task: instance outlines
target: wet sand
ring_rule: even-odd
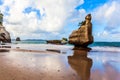
[[[0,80],[119,80],[120,78],[120,61],[119,56],[120,58],[120,54],[119,52],[115,52],[93,51],[88,52],[85,50],[76,50],[72,51],[71,48],[66,48],[66,46],[64,46],[61,48],[60,49],[59,46],[56,48],[51,48],[57,50],[63,50],[60,53],[52,51],[48,51],[45,49],[49,49],[48,47],[43,50],[44,49],[37,49],[37,50],[25,48],[20,47],[19,49],[17,48],[12,48],[6,50],[8,51],[0,52]],[[63,54],[62,52],[66,52]]]
[[[27,49],[23,47],[17,47],[15,48],[2,48],[2,50],[5,50],[0,52],[0,80],[75,80],[79,79],[79,78],[75,72],[70,67],[67,61],[67,58],[65,54],[60,53],[53,51],[47,51],[46,49],[42,50]],[[53,47],[52,49],[54,50]]]

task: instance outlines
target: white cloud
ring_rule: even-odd
[[[2,4],[0,7],[0,8],[4,13],[8,13],[10,15],[6,15],[4,16],[5,22],[4,24],[9,32],[13,35],[15,36],[13,37],[20,36],[25,36],[27,37],[32,34],[35,34],[34,32],[38,31],[49,32],[52,34],[55,33],[55,35],[63,28],[66,22],[66,19],[71,16],[74,11],[74,8],[78,5],[82,4],[85,2],[82,0],[70,0],[72,1],[66,0],[38,0],[34,1],[30,0],[4,0],[3,6]],[[40,19],[38,19],[37,14],[35,11],[32,11],[28,14],[24,13],[24,10],[29,7],[32,7],[34,9],[40,10],[40,15],[41,13]],[[37,33],[35,38],[39,38],[37,37],[41,38],[41,35]],[[8,11],[4,8],[8,7],[9,9]]]
[[[101,30],[93,34],[99,34],[95,37],[99,37],[99,40],[101,36],[101,39],[104,38],[104,40],[108,40],[105,38],[109,38],[107,39],[115,41],[119,40],[118,35],[120,35],[120,33],[117,32],[120,31],[120,21],[119,23],[120,19],[120,15],[119,17],[120,13],[120,9],[119,11],[120,7],[120,1],[118,0],[112,0],[114,1],[110,1],[106,3],[101,6],[100,6],[93,10],[92,14],[93,18],[93,21],[96,25],[97,26],[93,25],[93,27],[97,27],[96,26],[100,28],[96,28]]]
[[[116,0],[114,0],[114,1],[106,3],[103,5],[95,9],[93,13],[92,13],[94,18],[92,19],[96,22],[97,22],[98,25],[103,25],[103,23],[106,27],[105,28],[106,30],[110,30],[110,31],[119,27],[120,27],[120,22],[119,24],[120,19],[120,15],[119,17],[120,12],[119,7],[120,9],[120,1]]]
[[[74,13],[72,15],[71,20],[69,21],[74,22],[80,22],[84,20],[87,13],[85,10],[86,9],[80,9],[77,11],[78,10],[74,11]]]
[[[105,37],[109,35],[109,32],[108,31],[104,31],[102,32],[97,34],[98,37],[102,36],[102,37],[106,38]]]

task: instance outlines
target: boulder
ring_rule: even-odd
[[[79,29],[73,31],[71,35],[69,37],[69,43],[75,45],[75,47],[86,47],[90,44],[93,43],[92,29],[91,16],[91,14],[89,14],[85,17],[85,21],[83,21],[83,22],[80,27],[81,28],[77,28]]]
[[[18,37],[17,36],[16,41],[21,41],[20,37]]]

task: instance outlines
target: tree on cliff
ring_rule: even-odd
[[[83,22],[79,22],[78,25],[79,26],[85,25],[85,21],[81,21]]]

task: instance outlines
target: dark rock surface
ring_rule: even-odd
[[[91,16],[91,14],[89,14],[85,17],[85,21],[83,21],[83,25],[82,23],[80,27],[78,30],[74,30],[70,36],[69,37],[69,43],[75,45],[75,48],[83,47],[87,47],[89,44],[93,43],[92,29]]]

